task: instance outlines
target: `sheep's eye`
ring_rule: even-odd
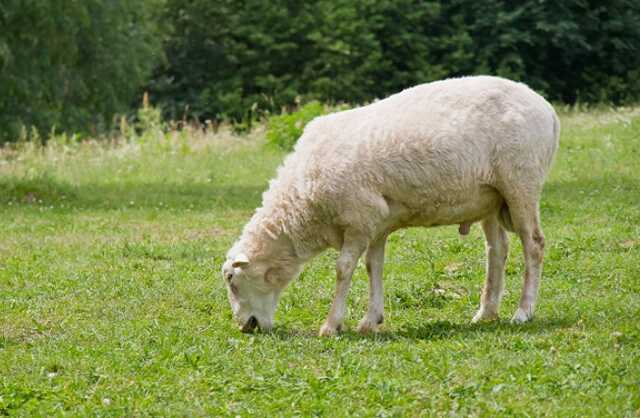
[[[225,279],[228,283],[231,282],[232,278],[233,278],[233,274],[231,273],[226,273],[225,275]]]

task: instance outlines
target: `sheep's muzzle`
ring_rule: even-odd
[[[258,326],[258,322],[255,316],[251,316],[245,324],[241,327],[241,331],[244,333],[252,333]]]

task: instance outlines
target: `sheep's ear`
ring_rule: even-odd
[[[249,260],[248,258],[245,254],[241,253],[237,255],[232,263],[232,267],[236,268],[240,267],[244,267],[248,265],[249,264]]]

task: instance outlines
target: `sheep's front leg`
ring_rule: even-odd
[[[346,300],[350,288],[352,275],[357,265],[358,260],[367,246],[367,241],[362,236],[346,233],[343,246],[339,257],[336,264],[336,271],[337,275],[336,286],[336,291],[329,314],[325,322],[320,329],[319,336],[328,336],[335,335],[341,328],[346,312]]]
[[[377,330],[379,325],[383,322],[384,318],[383,271],[385,247],[387,237],[386,235],[370,244],[366,257],[366,266],[369,279],[369,302],[367,312],[358,325],[358,332],[364,334]]]

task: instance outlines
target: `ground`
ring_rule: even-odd
[[[562,111],[563,134],[556,162],[544,191],[541,212],[548,245],[536,319],[531,323],[515,326],[507,322],[517,305],[523,267],[521,246],[512,235],[505,297],[499,322],[471,325],[484,279],[484,242],[477,224],[466,239],[459,236],[457,226],[399,231],[390,237],[385,270],[385,325],[378,335],[360,336],[353,331],[366,306],[366,273],[360,265],[354,279],[347,330],[336,338],[318,338],[317,331],[327,313],[333,292],[335,251],[323,254],[308,265],[299,280],[287,289],[276,313],[276,330],[270,334],[243,335],[232,321],[220,272],[225,253],[260,202],[261,194],[285,154],[264,146],[261,129],[246,137],[190,131],[161,135],[150,132],[129,142],[79,144],[59,136],[45,148],[26,143],[0,153],[0,415],[203,416],[640,416],[640,110],[636,109]]]

